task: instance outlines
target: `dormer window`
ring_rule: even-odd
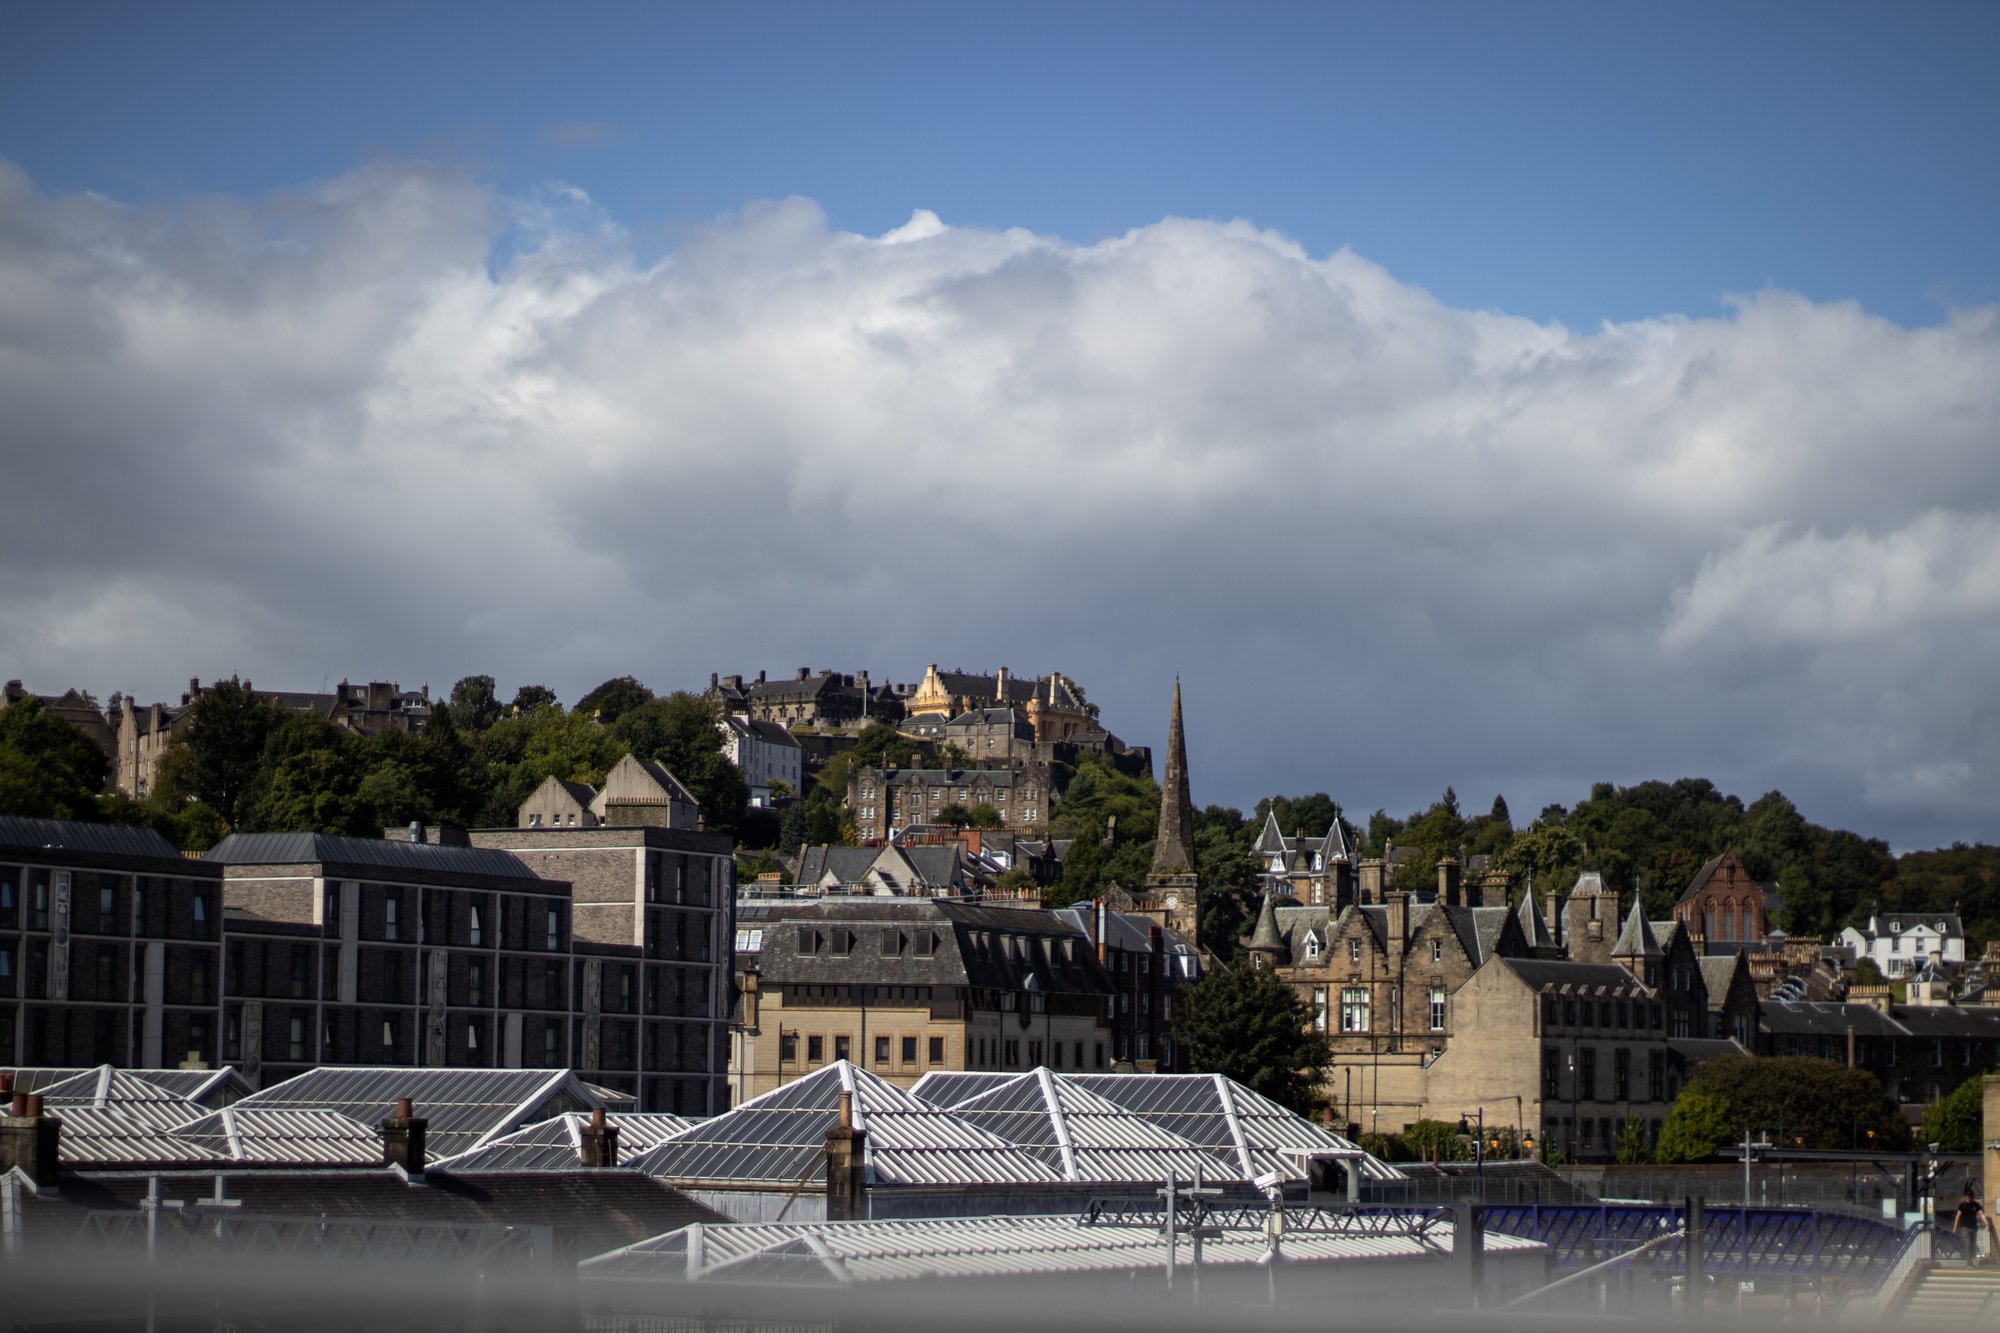
[[[1305,938],[1304,955],[1307,960],[1316,960],[1320,955],[1320,946],[1317,936],[1309,932]]]

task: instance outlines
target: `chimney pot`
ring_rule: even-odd
[[[44,1099],[40,1093],[31,1093],[26,1095],[25,1104],[25,1115],[29,1118],[40,1118],[44,1112]]]
[[[10,1096],[13,1090],[15,1075],[10,1071],[0,1071],[0,1096]]]
[[[590,1124],[593,1129],[603,1129],[606,1124],[606,1109],[600,1106],[592,1109]]]
[[[25,1118],[28,1114],[28,1094],[15,1092],[11,1094],[10,1105],[10,1115],[15,1118]]]
[[[395,1104],[395,1117],[402,1119],[409,1119],[414,1115],[414,1109],[412,1099],[408,1098],[399,1098]]]

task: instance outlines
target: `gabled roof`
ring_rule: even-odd
[[[434,1162],[431,1168],[459,1175],[493,1172],[576,1171],[580,1169],[583,1131],[591,1117],[582,1113],[570,1113],[532,1124],[463,1153]],[[619,1159],[624,1163],[698,1122],[693,1119],[672,1114],[622,1112],[609,1116],[606,1123],[619,1131]]]
[[[1190,1181],[1199,1172],[1211,1181],[1242,1178],[1232,1154],[1227,1157],[1207,1150],[1091,1092],[1064,1076],[1040,1067],[953,1107],[953,1114],[1031,1152],[1070,1182],[1158,1182],[1171,1175]]]
[[[416,1115],[428,1121],[428,1148],[432,1157],[446,1157],[469,1151],[524,1125],[566,1111],[586,1110],[592,1103],[586,1086],[569,1070],[504,1070],[429,1068],[325,1066],[302,1073],[239,1101],[236,1108],[333,1109],[365,1125],[378,1126],[392,1111],[398,1098],[412,1099]]]
[[[1611,951],[1613,958],[1655,958],[1664,956],[1664,952],[1643,912],[1641,904],[1636,895],[1619,936]]]
[[[380,1131],[340,1112],[325,1109],[255,1108],[229,1107],[174,1128],[173,1137],[202,1149],[212,1160],[249,1163],[338,1166],[370,1166],[382,1163],[384,1150]]]
[[[1707,955],[1698,957],[1697,962],[1707,994],[1707,1010],[1712,1013],[1721,1012],[1734,976],[1739,969],[1747,969],[1746,957],[1738,951],[1722,955]]]
[[[840,1093],[850,1093],[854,1128],[865,1132],[864,1151],[868,1182],[878,1185],[1019,1185],[1057,1183],[1061,1176],[1031,1153],[926,1102],[847,1061],[837,1061],[670,1137],[652,1150],[627,1159],[628,1167],[671,1182],[798,1187],[824,1181],[826,1136],[838,1123]]]
[[[1286,839],[1277,823],[1274,811],[1267,811],[1266,819],[1254,848],[1255,853],[1266,856],[1286,851]]]
[[[1007,1072],[981,1071],[932,1071],[922,1076],[911,1089],[912,1095],[942,1109],[949,1109],[964,1101],[1016,1080],[1020,1075]]]
[[[1296,1152],[1359,1152],[1358,1146],[1221,1074],[1070,1074],[1063,1078],[1182,1138],[1233,1159],[1244,1180],[1275,1170],[1288,1180],[1302,1179]],[[1360,1160],[1364,1179],[1401,1179],[1400,1171],[1366,1154]]]
[[[42,1096],[51,1110],[61,1114],[78,1107],[113,1110],[136,1124],[165,1129],[185,1123],[209,1109],[127,1071],[104,1065],[42,1088]]]

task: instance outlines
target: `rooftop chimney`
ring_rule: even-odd
[[[619,1128],[607,1124],[605,1110],[602,1106],[592,1109],[590,1122],[581,1132],[581,1163],[586,1168],[608,1168],[617,1166],[618,1139]]]
[[[397,1101],[391,1116],[381,1123],[385,1165],[401,1167],[412,1178],[421,1178],[425,1170],[425,1144],[428,1120],[414,1115],[412,1099],[402,1098]]]
[[[59,1183],[60,1119],[45,1114],[41,1095],[12,1092],[12,1075],[0,1075],[6,1082],[0,1090],[10,1094],[9,1114],[0,1120],[0,1175],[17,1166],[39,1188],[53,1188]]]
[[[865,1214],[865,1131],[854,1128],[852,1094],[843,1090],[839,1095],[837,1124],[826,1133],[826,1216],[829,1221],[860,1220]]]
[[[1442,905],[1460,906],[1461,878],[1461,865],[1456,858],[1447,855],[1437,863],[1437,888],[1438,900]]]
[[[1406,891],[1393,891],[1386,896],[1387,918],[1387,945],[1392,958],[1400,958],[1407,947],[1408,937],[1410,898]]]

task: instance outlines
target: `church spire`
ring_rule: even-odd
[[[1180,682],[1176,677],[1155,849],[1150,878],[1156,882],[1169,876],[1194,875],[1198,866],[1193,845],[1194,810],[1190,794],[1183,727]]]

